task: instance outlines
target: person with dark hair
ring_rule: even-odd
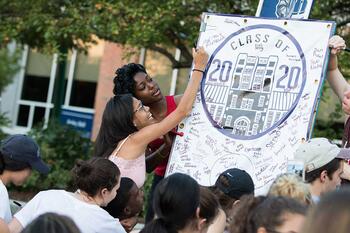
[[[149,107],[149,110],[157,121],[161,121],[167,116],[175,110],[183,95],[169,96],[163,96],[161,91],[157,82],[149,76],[145,68],[140,64],[130,63],[116,70],[116,75],[114,79],[114,87],[113,91],[115,95],[124,94],[131,94],[145,105]],[[151,187],[147,202],[146,223],[153,219],[154,215],[152,207],[153,193],[156,186],[164,177],[174,136],[173,136],[168,133],[161,138],[159,138],[149,143],[146,152],[146,171],[150,172],[154,171],[154,173]]]
[[[255,197],[251,195],[242,196],[240,203],[235,209],[232,217],[232,221],[229,228],[229,233],[267,233],[288,232],[299,233],[303,224],[307,208],[306,206],[295,200],[287,197],[269,197],[261,196]]]
[[[303,228],[302,233],[328,233],[332,232],[337,233],[346,233],[350,232],[350,190],[347,186],[346,188],[338,190],[325,194],[317,205],[309,211]]]
[[[17,186],[21,185],[30,177],[32,169],[34,169],[43,174],[47,174],[50,169],[41,159],[39,146],[37,144],[33,139],[25,135],[12,135],[3,140],[1,144],[0,153],[0,219],[4,219],[6,223],[10,222],[12,218],[10,207],[9,196],[7,190],[6,185],[13,184]]]
[[[216,216],[218,212],[218,207],[215,203],[215,200],[210,199],[213,196],[204,195],[202,193],[202,201],[200,197],[200,189],[198,183],[188,175],[179,173],[175,173],[162,180],[155,189],[153,207],[155,212],[156,218],[146,224],[140,233],[149,233],[154,232],[161,233],[172,232],[170,233],[180,232],[184,233],[191,232],[206,232],[209,225]]]
[[[120,222],[126,231],[126,232],[130,232],[137,223],[137,218],[143,207],[143,190],[139,189],[134,181],[126,177],[121,178],[120,187],[118,190],[118,195],[105,207],[103,207],[109,214],[115,218],[118,218]]]
[[[197,50],[193,49],[194,65],[192,72],[192,76],[189,82],[186,90],[176,110],[159,122],[155,119],[147,106],[144,106],[142,102],[135,98],[130,94],[117,95],[110,99],[107,104],[103,114],[100,130],[95,143],[95,156],[108,158],[116,164],[120,169],[123,177],[128,177],[134,180],[138,187],[142,187],[144,183],[146,175],[145,156],[145,152],[148,144],[152,141],[160,137],[170,131],[192,110],[192,106],[208,61],[208,55],[203,48]]]
[[[200,187],[200,208],[199,217],[206,219],[206,224],[208,227],[208,231],[206,232],[220,233],[224,232],[226,224],[226,216],[223,210],[221,209],[220,204],[217,198],[211,190],[207,187]]]
[[[115,95],[126,94],[132,94],[132,96],[138,99],[145,105],[149,107],[149,110],[157,121],[161,121],[172,112],[175,110],[183,95],[169,96],[163,96],[161,91],[157,82],[149,76],[144,66],[140,64],[130,63],[116,70],[116,75],[114,78],[114,87],[113,92]],[[171,147],[172,139],[171,135],[165,134],[163,138],[159,138],[151,142],[148,146],[146,161],[147,172],[151,172],[154,170],[156,176],[164,177],[166,167]]]
[[[37,233],[41,232],[46,233],[81,233],[81,232],[73,221],[73,220],[66,216],[57,214],[55,213],[46,213],[41,215],[36,218],[21,231],[21,233]]]
[[[313,202],[316,203],[319,201],[320,196],[327,192],[332,191],[339,187],[341,183],[341,176],[343,169],[343,159],[350,159],[350,149],[344,148],[340,148],[336,145],[331,143],[328,139],[324,138],[313,138],[308,141],[301,144],[298,148],[295,153],[295,159],[304,162],[305,177],[305,181],[310,184],[310,190],[312,197]]]
[[[75,184],[78,189],[75,193],[68,192],[63,190],[49,190],[40,192],[21,209],[14,217],[9,226],[11,233],[18,233],[38,216],[42,214],[50,212],[67,216],[71,218],[82,232],[86,233],[105,232],[105,233],[112,232],[122,233],[125,232],[119,221],[108,214],[101,206],[105,206],[116,196],[120,181],[120,172],[117,166],[112,162],[103,158],[93,158],[86,161],[77,161],[75,166],[72,170],[73,179]]]
[[[221,173],[217,179],[215,185],[212,187],[213,191],[218,199],[220,204],[223,209],[227,217],[226,221],[228,225],[231,220],[232,213],[235,207],[239,202],[240,198],[244,195],[254,195],[254,183],[250,175],[246,171],[236,168],[231,168]],[[209,226],[209,232],[214,232]]]

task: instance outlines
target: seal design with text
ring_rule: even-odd
[[[305,85],[306,77],[306,63],[303,51],[297,40],[286,30],[277,26],[260,24],[243,28],[227,37],[215,50],[209,60],[207,69],[203,78],[201,88],[202,103],[206,114],[212,125],[222,133],[230,137],[240,139],[252,139],[260,137],[285,121],[296,106],[300,98]]]

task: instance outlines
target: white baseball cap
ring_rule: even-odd
[[[303,161],[305,169],[305,172],[310,172],[319,168],[325,165],[330,162],[335,158],[344,159],[350,159],[350,148],[340,148],[336,145],[332,143],[329,139],[325,138],[313,138],[308,141],[301,144],[295,152],[295,159],[298,160]]]

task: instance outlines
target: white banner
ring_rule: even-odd
[[[309,138],[324,77],[328,51],[327,47],[329,37],[334,33],[334,22],[266,19],[204,13],[198,45],[204,47],[210,56],[207,68],[191,114],[179,126],[179,131],[184,133],[183,137],[176,138],[168,165],[167,175],[177,172],[189,174],[202,185],[208,186],[214,184],[219,174],[229,168],[235,167],[246,170],[253,178],[257,193],[263,193],[277,175],[286,171],[288,159],[292,159],[294,152],[301,141]]]

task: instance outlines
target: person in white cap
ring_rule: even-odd
[[[340,148],[336,145],[331,143],[328,139],[324,138],[314,138],[306,142],[301,144],[295,153],[295,159],[304,162],[305,177],[305,181],[310,184],[310,189],[312,196],[313,201],[316,203],[319,201],[321,195],[328,192],[332,191],[339,187],[341,183],[341,175],[343,171],[343,160],[347,160],[350,159],[350,149],[346,148]]]

